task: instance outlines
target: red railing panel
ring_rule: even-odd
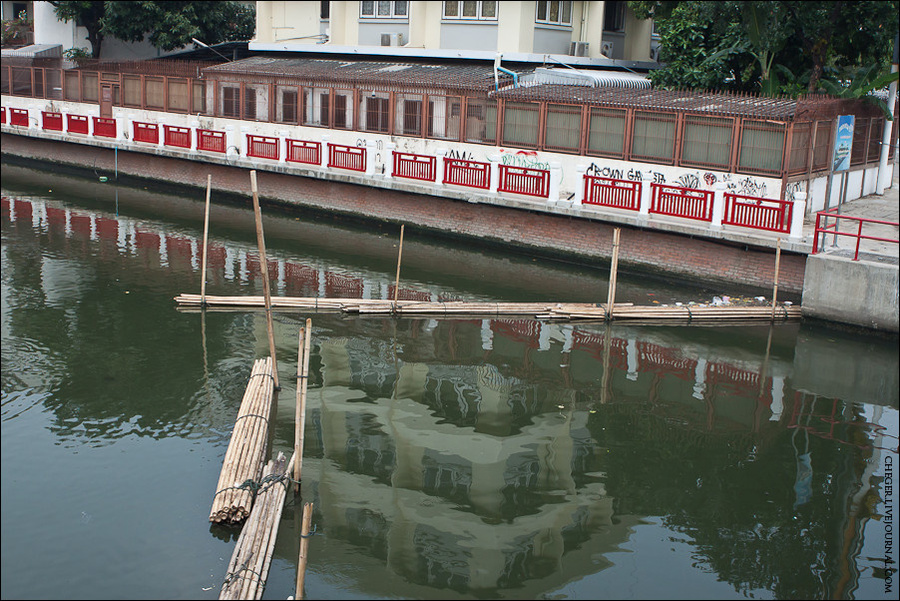
[[[226,136],[225,132],[202,129],[197,129],[197,149],[203,151],[226,153]]]
[[[499,192],[507,192],[538,197],[549,197],[549,180],[550,174],[549,170],[535,169],[504,165],[500,165],[500,180],[498,188]]]
[[[793,210],[793,202],[775,199],[770,199],[725,193],[725,211],[723,220],[724,224],[740,226],[782,233],[790,233]]]
[[[133,127],[133,141],[138,142],[155,144],[159,144],[159,132],[157,124],[138,122],[134,122]]]
[[[710,222],[712,218],[712,208],[714,196],[714,192],[655,183],[651,183],[652,196],[651,205],[649,209],[650,213],[660,214]]]
[[[488,163],[456,159],[445,159],[444,164],[444,174],[443,183],[483,189],[488,189],[490,185],[490,164]]]
[[[856,239],[855,252],[853,260],[858,261],[861,240],[868,240],[900,244],[900,239],[866,235],[862,235],[863,225],[884,225],[894,227],[900,227],[900,223],[888,221],[863,218],[839,214],[839,206],[825,211],[818,211],[816,218],[813,249],[812,254],[817,254],[824,245],[824,239],[826,235],[833,235],[836,242],[837,236],[848,236]],[[847,231],[840,231],[841,221],[851,225]],[[829,219],[834,219],[833,223],[829,224]],[[818,241],[822,235],[822,244]],[[856,223],[855,227],[851,224]]]
[[[631,210],[640,210],[642,186],[641,182],[614,179],[584,175],[584,193],[583,204],[589,204]]]
[[[164,125],[164,144],[167,146],[190,149],[191,147],[191,129],[184,127]]]
[[[329,154],[328,167],[333,167],[355,171],[364,172],[366,168],[366,149],[362,147],[353,147],[328,143]]]
[[[88,120],[86,116],[70,114],[67,114],[67,129],[68,133],[83,134],[87,135],[89,133]]]
[[[26,127],[28,126],[28,109],[10,108],[10,124],[12,125]]]
[[[99,117],[93,117],[94,127],[94,136],[115,138],[117,134],[117,128],[115,119]]]
[[[286,161],[300,163],[317,165],[321,164],[321,143],[291,139],[287,139]]]
[[[393,176],[424,181],[435,181],[436,171],[436,157],[393,151]]]
[[[279,142],[277,138],[247,134],[247,140],[248,144],[247,155],[248,157],[278,160],[279,156]]]
[[[4,107],[0,107],[0,124],[6,124],[7,122],[6,108]]]
[[[44,130],[63,131],[63,118],[62,113],[42,111],[42,121]]]

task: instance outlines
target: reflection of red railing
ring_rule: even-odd
[[[544,198],[549,196],[549,182],[550,174],[548,170],[526,168],[507,165],[501,165],[499,175],[500,180],[498,188],[499,192],[507,192]]]
[[[783,233],[790,233],[793,210],[793,203],[789,201],[776,199],[768,199],[727,193],[724,195],[725,205],[723,223],[727,224]]]
[[[435,181],[436,157],[430,156],[413,154],[393,151],[393,176],[424,181]]]
[[[638,182],[605,178],[587,175],[584,178],[584,203],[622,209],[639,210],[642,184]]]
[[[793,429],[800,429],[815,436],[864,449],[877,448],[895,451],[897,447],[897,436],[887,431],[884,426],[870,422],[863,416],[850,412],[847,420],[845,403],[836,399],[827,399],[812,395],[811,399],[807,398],[807,393],[796,391],[794,397],[794,404],[788,428]],[[873,446],[871,437],[877,433],[892,440],[883,442]],[[853,436],[853,429],[857,429],[862,436]]]
[[[824,235],[843,236],[849,236],[856,239],[854,261],[858,260],[860,245],[862,239],[900,244],[900,240],[896,238],[885,238],[874,236],[863,235],[862,231],[865,224],[876,225],[884,225],[896,227],[900,227],[900,223],[880,220],[870,219],[838,214],[838,207],[824,211],[817,212],[813,254],[819,253],[820,246],[824,246]],[[842,219],[847,221],[851,225],[856,221],[856,227],[844,232],[838,230]],[[833,218],[834,222],[829,225],[829,220]],[[822,234],[822,244],[820,245],[820,234]]]
[[[709,191],[651,183],[652,198],[649,212],[659,214],[705,221],[712,221],[713,192]]]
[[[490,164],[481,162],[447,158],[444,162],[444,176],[443,183],[448,184],[484,189],[488,189],[490,185]]]

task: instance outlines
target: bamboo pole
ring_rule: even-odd
[[[777,298],[778,284],[781,249],[781,239],[779,238],[776,245],[776,256],[775,265],[774,282],[771,319],[774,321],[777,304]]]
[[[211,174],[208,173],[205,206],[204,227],[202,247],[201,285],[201,305],[205,304],[205,293],[207,280],[206,276],[207,262],[208,233],[209,225],[210,200],[211,180]]]
[[[394,302],[394,306],[395,308],[398,300],[399,288],[399,279],[401,262],[402,254],[403,240],[405,224],[401,224],[400,239],[399,244],[396,275],[395,281]]]
[[[619,248],[620,228],[615,228],[614,233],[610,277],[606,311],[607,319],[611,319],[613,310],[616,289],[617,273],[617,267]]]
[[[302,468],[303,446],[303,440],[305,429],[306,405],[311,329],[311,319],[307,318],[305,327],[300,327],[298,359],[298,377],[295,425],[295,436],[294,487],[295,492],[299,492]]]
[[[312,515],[313,503],[309,502],[304,505],[298,566],[296,585],[296,592],[295,599],[303,599],[303,593],[308,552],[310,529]]]
[[[272,357],[275,389],[280,389],[278,377],[273,328],[270,290],[268,268],[266,256],[262,220],[258,197],[256,174],[256,170],[251,170],[250,175],[257,234],[260,262],[260,268],[263,280],[267,322],[267,326],[270,355]]]

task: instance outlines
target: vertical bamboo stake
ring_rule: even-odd
[[[210,200],[211,174],[208,174],[206,195],[203,240],[202,247],[201,285],[201,307],[205,305],[205,298],[206,280],[208,234],[209,220]]]
[[[299,557],[296,584],[296,592],[295,599],[303,599],[303,591],[309,543],[309,536],[313,505],[311,502],[304,505]]]
[[[260,269],[262,274],[264,289],[264,294],[267,322],[267,327],[270,353],[273,364],[273,373],[274,385],[276,390],[280,388],[279,384],[274,339],[268,269],[265,250],[265,246],[261,214],[258,197],[256,174],[256,170],[251,170],[250,174],[257,234],[260,262]]]
[[[608,320],[612,319],[612,315],[614,303],[616,287],[618,254],[619,248],[620,228],[614,228],[613,247],[609,285],[606,312]]]
[[[394,310],[396,310],[396,305],[398,300],[399,286],[399,279],[401,260],[402,255],[403,237],[404,232],[405,224],[401,224],[400,240],[399,245],[396,276],[395,282],[394,303]]]
[[[295,424],[295,457],[294,468],[295,492],[299,491],[302,468],[303,446],[303,438],[305,429],[306,405],[311,328],[311,319],[307,318],[305,328],[301,326],[299,338],[300,348],[298,355],[298,379]]]
[[[771,319],[774,321],[777,304],[777,296],[781,249],[781,241],[780,237],[777,241],[774,281],[772,311]]]

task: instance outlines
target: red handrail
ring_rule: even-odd
[[[862,240],[869,240],[894,243],[900,244],[900,239],[863,235],[862,230],[864,224],[881,225],[900,227],[900,223],[840,214],[835,212],[838,208],[817,212],[814,239],[813,254],[817,254],[820,250],[819,241],[819,235],[823,233],[823,246],[825,233],[835,236],[848,236],[856,238],[854,261],[858,260],[860,244]],[[843,232],[839,231],[839,224],[842,219],[857,222],[856,232],[851,231]],[[828,225],[828,218],[834,218],[834,224]]]

